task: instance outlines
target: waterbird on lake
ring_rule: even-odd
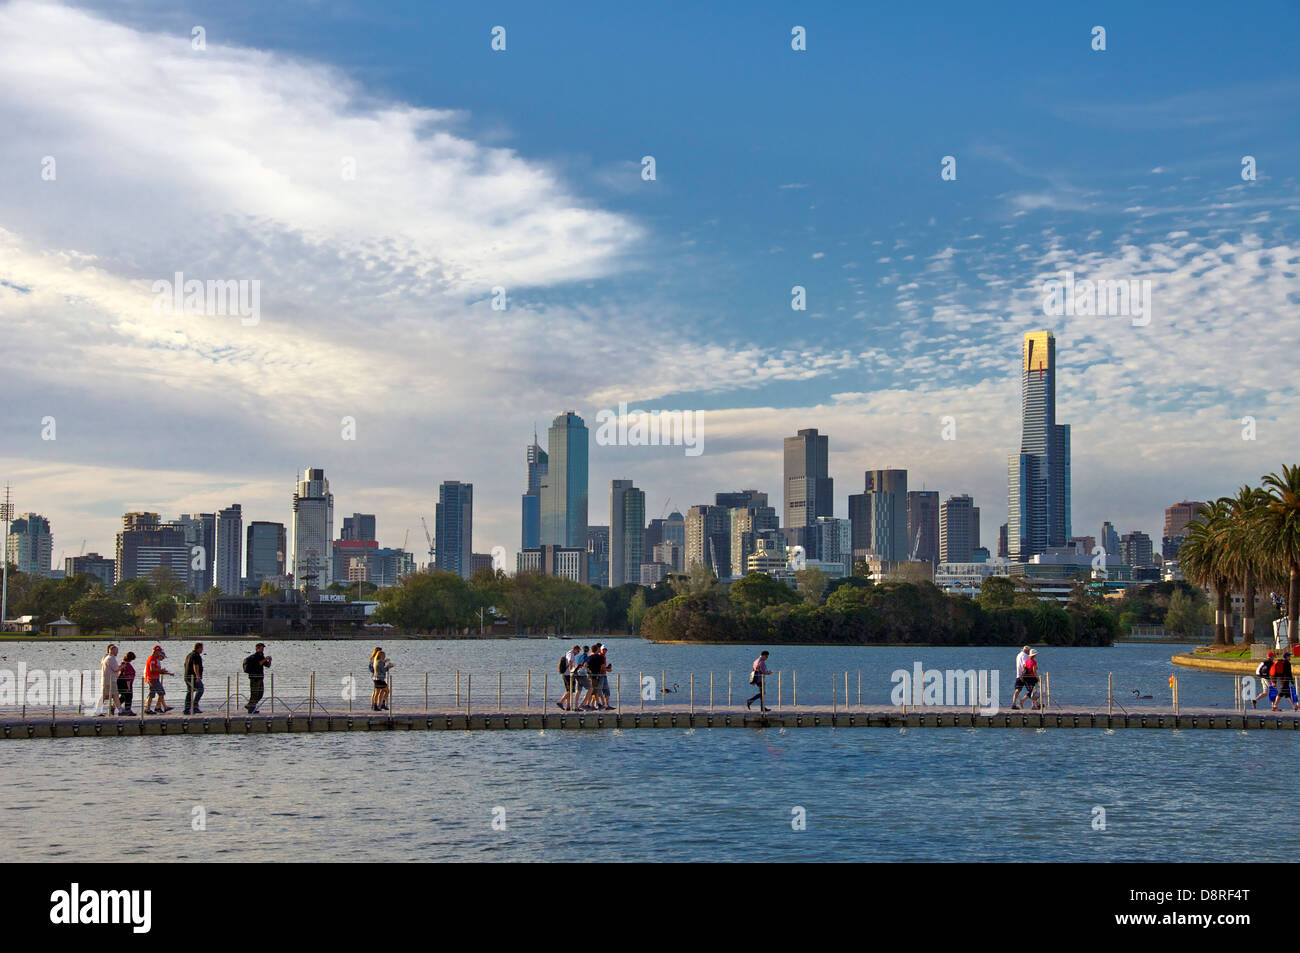
[[[1146,695],[1140,694],[1140,690],[1134,689],[1136,690],[1132,690],[1132,695],[1140,699],[1150,699],[1154,697],[1148,694]]]

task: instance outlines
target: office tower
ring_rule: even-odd
[[[885,562],[907,561],[910,557],[907,508],[908,497],[906,469],[866,470],[864,494],[849,495],[849,507],[853,553],[855,559],[868,555],[877,560]]]
[[[784,511],[785,533],[789,545],[803,545],[807,558],[818,558],[816,531],[808,528],[815,526],[817,517],[833,517],[833,481],[828,472],[828,437],[814,429],[799,430],[796,436],[784,438]]]
[[[157,513],[145,512],[126,513],[123,518],[123,531],[117,535],[116,550],[116,581],[139,578],[160,567],[167,568],[182,580],[187,579],[191,553],[183,529],[174,525],[163,526]]]
[[[40,577],[50,577],[52,567],[52,537],[48,520],[42,516],[29,512],[11,522],[7,543],[6,558],[19,572]]]
[[[1194,519],[1204,503],[1196,501],[1182,501],[1165,508],[1165,523],[1161,551],[1163,559],[1176,559],[1178,550],[1186,536],[1187,525]]]
[[[246,574],[250,588],[258,589],[268,580],[277,585],[286,574],[287,535],[285,524],[266,521],[253,521],[248,524],[246,535]]]
[[[585,549],[587,540],[588,512],[588,430],[582,418],[570,410],[556,417],[548,431],[548,468],[542,483],[540,508],[541,520],[541,544]]]
[[[472,570],[472,525],[473,485],[452,480],[443,482],[439,488],[439,500],[436,506],[436,521],[435,540],[436,554],[435,565],[438,570],[455,573],[468,580]]]
[[[611,482],[610,501],[610,563],[609,586],[614,587],[629,583],[640,584],[640,568],[644,554],[645,504],[644,492],[634,486],[632,481],[627,479],[616,479]]]
[[[973,554],[978,545],[978,511],[969,495],[950,496],[940,507],[940,533],[939,558],[941,563],[965,563],[973,561]]]
[[[302,479],[298,481],[292,501],[293,517],[293,572],[296,586],[324,589],[332,582],[333,499],[323,468],[309,468],[304,471]]]
[[[711,569],[718,578],[727,578],[731,573],[730,550],[730,510],[714,505],[698,505],[690,508],[685,516],[685,571],[697,565],[704,565]]]
[[[377,541],[375,514],[367,514],[355,513],[351,516],[344,517],[340,536],[341,540],[356,541]]]
[[[679,511],[673,510],[663,523],[663,541],[674,543],[685,550],[685,518]]]
[[[997,554],[999,558],[1007,559],[1008,551],[1008,524],[1004,523],[999,526],[999,537]]]
[[[1132,567],[1141,568],[1154,566],[1154,561],[1152,541],[1148,534],[1137,530],[1121,536],[1120,543],[1121,562]]]
[[[728,568],[729,575],[734,578],[744,575],[748,570],[747,557],[755,551],[756,540],[763,532],[779,529],[779,518],[774,507],[769,505],[767,493],[752,489],[739,491],[715,493],[715,506],[726,511],[729,525],[726,535],[726,551],[725,556],[715,543],[719,564]],[[815,529],[809,528],[809,535],[815,534]]]
[[[611,527],[602,525],[588,526],[587,535],[585,569],[587,574],[583,579],[591,585],[604,588],[610,586]]]
[[[1101,539],[1101,544],[1105,551],[1106,555],[1110,560],[1119,561],[1121,556],[1120,545],[1120,538],[1110,521],[1105,521],[1102,526]]]
[[[1068,542],[1068,546],[1078,554],[1092,556],[1094,548],[1096,548],[1096,538],[1092,536],[1072,536]]]
[[[1009,519],[1008,552],[1011,559],[1023,562],[1051,547],[1063,547],[1071,534],[1070,467],[1070,426],[1056,424],[1056,367],[1054,334],[1045,330],[1025,333],[1022,345],[1022,434],[1020,453],[1009,458]]]
[[[176,520],[169,521],[166,525],[181,531],[189,553],[189,563],[187,571],[183,576],[191,593],[202,595],[215,586],[216,518],[216,513],[201,513],[194,516],[183,514]]]
[[[940,501],[938,492],[921,490],[907,492],[908,558],[933,564],[939,561],[939,519]]]
[[[114,560],[102,557],[97,552],[73,557],[65,557],[64,574],[66,579],[78,575],[85,575],[100,580],[106,586],[114,586],[115,576],[115,564]]]
[[[851,522],[846,519],[821,517],[818,521],[819,548],[821,562],[841,564],[845,566],[845,575],[851,574],[853,562]]]
[[[540,545],[541,531],[541,510],[542,488],[548,473],[549,454],[539,446],[535,432],[533,442],[526,450],[527,475],[526,490],[522,496],[521,507],[522,512],[521,541],[521,548],[536,548]]]
[[[522,549],[517,555],[517,573],[526,573],[530,572],[567,578],[573,581],[585,583],[589,579],[588,552],[585,548],[544,545],[537,548]]]
[[[216,513],[216,550],[213,558],[215,571],[216,586],[228,595],[242,595],[242,556],[243,530],[241,506],[236,503]]]
[[[471,576],[480,572],[494,573],[493,558],[491,554],[475,553],[471,553]]]
[[[665,541],[655,545],[652,552],[650,562],[664,565],[668,571],[678,573],[683,570],[684,553],[681,544]]]

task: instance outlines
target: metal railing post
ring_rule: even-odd
[[[792,707],[797,708],[797,670],[792,669]]]
[[[309,719],[314,712],[314,701],[315,693],[314,689],[315,675],[314,671],[310,674],[309,687]]]
[[[778,671],[778,691],[777,708],[781,709],[782,705],[783,687],[783,671]]]
[[[275,709],[275,701],[274,672],[269,676],[270,684],[270,712],[272,717],[274,717]]]
[[[616,673],[616,708],[621,710],[622,706],[621,699],[621,673]]]
[[[229,717],[230,711],[231,689],[231,676],[228,674],[227,679],[226,702],[225,707],[227,720]]]
[[[429,708],[429,688],[428,690],[429,677],[427,671],[424,675],[424,710],[427,715]]]
[[[711,669],[710,673],[709,686],[709,709],[712,714],[714,708],[714,674]]]
[[[862,676],[860,668],[857,673],[858,689],[858,707],[862,707]]]
[[[456,707],[458,710],[460,703],[460,671],[456,670]]]
[[[638,676],[638,684],[639,710],[644,711],[644,673],[639,671]]]
[[[498,675],[498,687],[497,710],[499,714],[502,710],[502,674],[499,670]]]
[[[692,672],[689,678],[689,709],[693,714],[694,710],[694,673]]]
[[[471,713],[472,673],[467,673],[466,680],[466,691],[465,695],[466,703],[466,710],[467,718]]]
[[[1108,673],[1108,716],[1113,716],[1114,699],[1113,684],[1113,673]]]
[[[849,689],[848,672],[844,671],[844,707],[849,708]]]
[[[733,704],[733,687],[732,674],[731,670],[728,670],[728,683],[727,706],[729,709]]]
[[[531,707],[531,668],[526,671],[526,689],[525,710]]]
[[[664,697],[666,686],[666,672],[661,670],[660,690],[659,695],[661,707],[664,703]]]
[[[545,713],[547,704],[549,703],[549,672],[544,672],[544,685],[543,694],[541,698],[539,706],[544,715]]]

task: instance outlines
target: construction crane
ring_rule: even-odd
[[[402,548],[403,552],[407,551],[407,547],[409,542],[409,528],[407,528],[404,538],[403,546]]]
[[[910,561],[916,561],[919,548],[919,544],[921,528],[918,524],[917,530],[914,537],[914,541],[910,557]]]
[[[664,519],[668,512],[668,508],[671,502],[671,496],[665,502],[664,506],[659,518],[660,520]]]
[[[436,561],[436,553],[434,540],[428,529],[426,519],[421,516],[421,521],[426,538],[428,542],[428,553],[431,563]]]

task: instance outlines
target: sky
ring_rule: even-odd
[[[647,518],[712,500],[716,491],[759,488],[780,508],[783,438],[810,426],[828,435],[837,516],[869,468],[906,467],[911,488],[974,495],[990,549],[1006,516],[1008,455],[1018,452],[1020,335],[1043,327],[1057,335],[1057,421],[1072,424],[1073,533],[1098,536],[1102,519],[1160,538],[1165,505],[1219,496],[1297,459],[1300,74],[1292,43],[1300,18],[1295,4],[1260,2],[1247,15],[1215,4],[928,4],[914,10],[755,3],[708,11],[690,5],[494,4],[435,10],[423,4],[143,2],[0,4],[0,314],[7,354],[0,389],[0,481],[12,482],[16,507],[51,519],[56,567],[83,549],[111,555],[123,511],[208,512],[238,501],[245,518],[288,522],[296,472],[325,468],[337,514],[376,512],[380,542],[424,553],[441,480],[475,484],[474,551],[518,548],[526,446],[566,409],[594,424],[602,408],[698,411],[704,448],[591,445],[590,523],[607,523],[610,479],[631,477],[646,493]],[[1150,317],[1043,313],[1044,284],[1069,270],[1082,279],[1150,281]],[[186,279],[258,282],[257,320],[159,307],[154,285],[181,272]],[[807,310],[791,309],[793,287],[805,288]]]

